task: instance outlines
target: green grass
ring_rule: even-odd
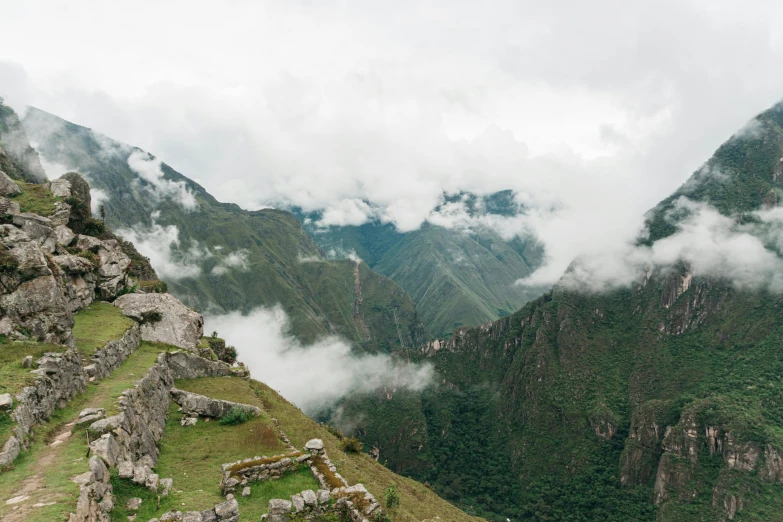
[[[127,479],[120,479],[116,469],[111,471],[111,483],[113,487],[114,501],[114,508],[110,514],[112,522],[127,522],[129,515],[137,514],[137,520],[147,521],[168,511],[175,510],[180,510],[181,506],[177,505],[172,494],[166,497],[160,497],[160,504],[158,504],[158,493],[150,490],[143,486],[135,484]],[[128,500],[135,497],[142,499],[142,504],[137,511],[126,510],[126,505]]]
[[[195,426],[183,427],[179,424],[183,416],[172,401],[170,412],[161,446],[161,452],[156,472],[161,476],[173,478],[177,509],[182,511],[207,509],[225,500],[221,495],[219,487],[222,476],[221,464],[255,456],[271,456],[287,452],[288,448],[278,439],[278,434],[266,413],[240,425],[224,426],[213,420],[200,419]],[[261,402],[248,381],[234,377],[217,377],[176,381],[176,387],[220,399],[261,406]],[[249,506],[241,511],[243,519],[254,520],[267,509],[265,504],[262,510]]]
[[[21,454],[10,471],[0,474],[0,501],[12,497],[20,485],[30,481],[40,472],[40,486],[30,493],[31,499],[24,504],[56,502],[56,504],[35,509],[26,518],[26,522],[48,522],[66,519],[69,512],[74,510],[78,494],[78,486],[70,481],[71,477],[88,471],[86,456],[86,437],[81,428],[56,449],[48,446],[53,435],[63,430],[63,425],[74,420],[82,409],[88,407],[101,407],[107,409],[107,416],[118,413],[117,399],[122,392],[143,376],[147,369],[154,364],[159,353],[172,347],[164,344],[143,342],[137,351],[130,355],[123,365],[101,382],[89,385],[86,391],[72,401],[66,408],[55,411],[48,423],[36,430],[31,448]],[[4,503],[0,502],[0,519],[12,509]]]
[[[47,187],[41,184],[28,183],[21,181],[16,181],[22,191],[22,193],[14,197],[14,201],[18,203],[22,212],[28,212],[47,217],[55,214],[55,203],[63,199],[53,195]]]
[[[263,514],[267,512],[269,499],[288,499],[292,495],[308,489],[315,491],[321,488],[307,466],[302,465],[297,469],[286,473],[277,480],[271,480],[249,483],[250,491],[250,496],[244,497],[237,495],[236,497],[240,506],[240,512],[243,519],[250,520],[256,520]]]
[[[340,449],[340,442],[325,426],[315,422],[269,387],[257,381],[252,381],[264,403],[267,410],[279,421],[282,428],[297,448],[302,448],[307,441],[313,438],[319,438],[323,440],[330,459],[340,473],[350,484],[361,483],[379,500],[384,499],[384,491],[392,482],[396,484],[400,499],[400,507],[390,514],[393,522],[416,522],[437,517],[444,521],[455,522],[468,522],[480,520],[467,514],[434,493],[423,484],[398,475],[372,459],[369,455],[362,453],[346,453]]]
[[[87,308],[74,315],[75,322],[73,333],[80,354],[86,357],[94,354],[96,350],[104,346],[107,342],[119,339],[135,322],[123,314],[120,308],[106,302],[94,302]]]

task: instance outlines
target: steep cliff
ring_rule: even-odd
[[[431,483],[441,495],[491,518],[515,517],[554,520],[771,520],[783,518],[783,483],[780,479],[783,364],[779,349],[783,340],[783,300],[772,271],[764,284],[744,284],[741,277],[762,277],[759,266],[732,271],[729,258],[696,270],[688,260],[641,269],[632,285],[603,293],[574,288],[568,273],[554,290],[508,317],[478,328],[459,328],[451,338],[426,344],[421,354],[437,366],[441,386],[415,397],[391,395],[346,403],[337,421],[357,420],[357,432],[394,468]],[[684,186],[648,215],[649,235],[637,245],[642,249],[681,231],[697,206],[681,204],[683,198],[715,209],[739,230],[762,238],[769,259],[780,258],[780,233],[773,221],[760,219],[758,211],[775,211],[783,185],[783,105],[757,116],[751,126],[729,139]],[[408,419],[408,431],[400,436],[384,428],[390,418]]]

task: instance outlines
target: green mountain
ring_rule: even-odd
[[[423,392],[350,398],[333,421],[353,424],[358,435],[380,453],[380,460],[399,472],[430,483],[435,491],[469,511],[496,520],[659,520],[664,521],[783,520],[783,296],[777,291],[738,286],[725,278],[694,274],[685,262],[641,274],[636,285],[602,294],[580,292],[561,285],[508,317],[478,328],[460,328],[451,339],[430,343],[419,356],[435,364],[443,385]],[[648,214],[649,237],[639,242],[641,247],[673,236],[693,211],[677,203],[682,196],[713,207],[744,231],[761,230],[769,252],[781,258],[780,230],[759,221],[758,209],[775,210],[783,190],[783,103],[758,116],[751,126],[729,139],[687,183]]]
[[[4,99],[0,98],[0,169],[13,179],[21,180],[32,183],[41,183],[46,180],[46,176],[37,153],[30,145],[23,126],[16,113],[10,107],[3,104]]]
[[[393,281],[372,271],[366,264],[347,260],[329,261],[290,213],[271,209],[247,211],[234,204],[220,203],[201,186],[139,149],[128,146],[32,107],[23,120],[24,127],[39,152],[49,163],[82,173],[105,200],[102,210],[106,223],[121,234],[133,236],[140,249],[161,256],[156,268],[172,293],[193,308],[210,311],[248,311],[255,307],[281,305],[291,320],[291,332],[306,342],[328,334],[338,334],[354,342],[357,347],[367,352],[389,352],[421,345],[428,337],[409,295]]]
[[[393,226],[375,221],[359,226],[319,227],[320,213],[304,213],[295,210],[294,214],[302,220],[307,231],[325,251],[339,257],[354,252],[374,270],[394,280],[413,297],[425,325],[434,335],[449,335],[460,325],[476,326],[505,316],[543,293],[545,288],[526,288],[515,285],[516,281],[530,274],[541,263],[542,249],[535,241],[516,238],[506,242],[494,231],[485,227],[471,233],[425,224],[418,230],[406,233],[397,232]],[[468,194],[467,206],[472,210],[500,215],[512,215],[517,212],[510,190],[481,198]]]

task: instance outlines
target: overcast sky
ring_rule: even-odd
[[[427,219],[444,191],[514,189],[529,209],[529,219],[501,224],[512,231],[534,233],[545,243],[550,261],[540,281],[554,281],[574,256],[613,248],[637,232],[642,213],[680,185],[719,145],[757,113],[783,98],[783,3],[772,1],[560,1],[422,2],[392,1],[168,2],[26,1],[3,4],[0,25],[0,93],[17,108],[30,104],[149,151],[204,186],[219,199],[253,209],[272,202],[286,202],[310,209],[327,208],[331,223],[358,223],[372,214],[410,231]]]

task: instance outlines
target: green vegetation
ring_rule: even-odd
[[[308,489],[315,491],[321,488],[306,465],[301,465],[296,469],[283,474],[279,479],[250,483],[250,497],[237,496],[237,500],[240,506],[241,519],[255,520],[262,514],[267,513],[269,499],[277,498],[288,499],[292,495]]]
[[[119,339],[135,322],[123,314],[120,308],[105,302],[94,302],[87,308],[80,311],[74,315],[75,323],[73,329],[73,334],[79,351],[84,357],[88,357],[108,342]]]
[[[250,420],[255,417],[252,411],[245,408],[238,407],[234,407],[223,417],[219,420],[219,424],[229,426],[242,424]]]
[[[135,484],[131,480],[119,478],[117,471],[115,468],[111,473],[111,484],[113,488],[114,502],[114,507],[110,514],[112,522],[128,522],[128,517],[135,514],[139,520],[149,520],[165,512],[178,509],[173,496],[160,497],[158,493],[152,491],[144,486]],[[138,510],[134,511],[126,509],[127,501],[132,498],[140,498],[142,503]]]
[[[23,388],[33,382],[35,375],[30,373],[31,368],[22,368],[22,361],[27,355],[32,356],[33,363],[47,352],[64,352],[67,348],[59,345],[22,341],[12,341],[0,335],[0,393],[18,393]]]
[[[310,224],[305,227],[324,250],[340,252],[354,251],[374,270],[390,278],[404,288],[414,298],[422,320],[432,334],[439,336],[447,336],[457,327],[463,325],[476,326],[498,318],[541,294],[544,289],[526,289],[514,285],[515,281],[530,274],[540,261],[540,248],[534,243],[517,240],[506,242],[492,230],[483,230],[474,234],[428,225],[419,230],[403,234],[397,232],[389,224],[369,223],[361,226],[331,227],[325,231]],[[300,220],[309,218],[312,223],[321,217],[316,213],[308,214],[295,213]]]
[[[326,262],[317,244],[306,234],[297,220],[289,213],[276,210],[245,211],[236,205],[218,202],[202,187],[163,164],[162,172],[165,179],[183,183],[194,195],[199,208],[187,212],[175,201],[154,202],[148,196],[144,180],[129,168],[127,160],[133,149],[117,142],[115,150],[124,152],[112,155],[98,154],[102,148],[94,133],[89,129],[72,124],[31,107],[25,118],[25,128],[34,141],[40,144],[39,153],[48,160],[82,172],[90,172],[92,188],[104,190],[111,198],[105,203],[105,223],[113,229],[151,226],[153,210],[159,213],[155,223],[178,228],[182,256],[197,241],[200,247],[210,249],[215,254],[201,261],[202,272],[198,277],[169,281],[169,290],[194,309],[206,309],[211,306],[229,310],[249,311],[259,306],[272,307],[278,305],[290,316],[293,334],[308,343],[329,334],[337,334],[355,342],[359,349],[369,352],[389,352],[421,346],[428,337],[416,313],[414,302],[397,284],[362,265],[363,306],[359,317],[354,317],[354,263],[348,261],[337,263]],[[225,255],[241,251],[247,254],[246,268],[236,267],[218,276],[212,272]],[[306,258],[321,262],[300,262]],[[139,275],[140,280],[151,278]],[[367,326],[368,337],[362,323]]]
[[[348,453],[361,453],[363,446],[361,441],[355,437],[344,437],[340,442],[341,449]]]
[[[126,361],[122,366],[101,382],[89,385],[86,391],[70,402],[66,408],[55,411],[48,423],[35,430],[32,447],[21,454],[10,470],[0,474],[0,499],[7,499],[16,495],[19,489],[31,485],[36,486],[25,493],[32,498],[24,503],[29,511],[26,515],[25,522],[48,522],[66,519],[69,512],[75,509],[79,488],[69,478],[87,471],[85,434],[80,430],[69,435],[70,429],[66,424],[73,421],[82,409],[88,407],[101,407],[107,409],[107,416],[118,413],[117,400],[122,391],[132,386],[155,362],[159,353],[171,348],[167,345],[144,342]],[[0,502],[0,518],[11,511],[13,506]],[[60,445],[48,446],[56,438],[64,440]],[[48,504],[38,508],[30,508],[35,503]]]
[[[19,204],[22,212],[28,212],[40,215],[46,217],[52,216],[56,210],[55,203],[63,198],[55,197],[45,185],[24,182],[18,180],[17,181],[22,193],[14,197],[14,201]]]
[[[396,484],[393,482],[389,484],[389,485],[384,492],[384,499],[385,507],[390,510],[398,508],[400,504],[400,498],[396,488]]]
[[[395,482],[400,499],[400,507],[390,516],[394,522],[417,522],[439,516],[441,520],[453,522],[465,522],[478,520],[433,494],[431,490],[421,483],[396,475],[364,453],[345,453],[340,447],[340,440],[332,434],[327,427],[314,421],[306,416],[297,408],[289,403],[273,390],[261,383],[252,381],[267,411],[279,421],[281,426],[296,447],[303,447],[306,442],[313,438],[321,438],[332,463],[337,467],[338,471],[351,484],[362,482],[377,499],[384,499],[384,491],[391,482]]]
[[[239,425],[222,425],[218,422],[200,418],[195,426],[183,427],[180,423],[183,415],[172,401],[163,439],[157,470],[160,476],[174,478],[175,489],[183,492],[176,494],[176,508],[183,511],[207,509],[225,500],[221,495],[219,487],[222,476],[221,464],[257,455],[277,455],[290,452],[279,439],[278,434],[267,413]],[[176,381],[176,387],[220,399],[260,406],[262,404],[248,380],[235,377],[217,377]],[[242,508],[242,519],[254,520],[266,511],[266,504],[250,503]]]

